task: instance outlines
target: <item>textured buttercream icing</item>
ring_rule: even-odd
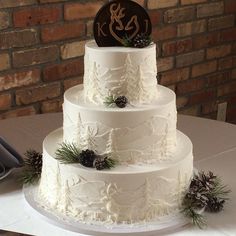
[[[63,125],[64,131],[64,141],[70,143],[75,143],[83,150],[88,149],[95,150],[99,154],[110,154],[118,159],[121,163],[127,163],[144,162],[148,163],[173,158],[173,153],[176,147],[176,115],[175,94],[171,90],[159,85],[154,86],[159,97],[148,104],[142,104],[134,106],[130,105],[122,109],[118,108],[108,108],[103,105],[99,106],[83,101],[83,86],[79,85],[72,88],[67,91],[64,96],[64,103],[63,107],[64,121]]]
[[[142,49],[138,48],[116,47],[98,47],[94,41],[90,41],[85,46],[85,57],[84,92],[84,96],[87,101],[97,104],[103,104],[105,97],[112,96],[126,96],[131,104],[149,103],[157,98],[157,94],[156,87],[157,81],[156,77],[157,73],[156,64],[156,45],[154,44]]]
[[[60,164],[55,158],[55,151],[62,139],[62,130],[60,129],[48,135],[44,141],[43,146],[43,163],[42,176],[40,181],[39,196],[42,202],[55,212],[59,212],[78,220],[82,222],[90,223],[96,221],[104,224],[111,223],[129,223],[146,222],[171,213],[178,211],[181,206],[183,195],[188,187],[192,176],[193,166],[192,145],[190,140],[182,133],[178,131],[177,140],[178,147],[175,154],[175,159],[158,165],[119,165],[113,169],[104,171],[98,171],[90,168],[86,168],[78,164]]]
[[[57,212],[70,217],[83,223],[116,224],[123,223],[132,225],[141,222],[146,222],[179,210],[182,203],[183,196],[189,185],[193,170],[192,144],[188,137],[176,130],[176,100],[175,93],[169,89],[156,84],[156,45],[153,44],[143,49],[119,47],[98,48],[94,41],[86,43],[84,85],[75,86],[67,91],[64,96],[63,112],[64,116],[63,128],[53,132],[46,137],[43,144],[43,165],[38,194],[40,204],[54,212]],[[55,151],[63,141],[69,143],[74,143],[82,150],[90,149],[99,154],[108,154],[120,162],[116,167],[108,170],[99,171],[93,168],[86,168],[78,164],[61,164],[55,158]],[[129,99],[127,106],[121,109],[117,107],[105,107],[104,102],[107,96],[125,96]]]

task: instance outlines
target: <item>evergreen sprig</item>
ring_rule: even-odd
[[[116,97],[112,95],[108,96],[105,98],[104,105],[105,103],[105,105],[110,107],[111,106],[115,106],[115,103]]]
[[[31,149],[30,149],[26,151],[25,155],[26,157],[24,161],[24,168],[21,176],[20,179],[23,184],[32,184],[36,183],[40,179],[42,170],[42,153],[36,151]]]
[[[108,156],[104,155],[103,156],[95,154],[95,152],[91,150],[81,150],[74,144],[62,143],[59,148],[55,151],[56,157],[55,157],[60,163],[65,164],[69,164],[78,163],[84,166],[92,168],[96,168],[98,170],[106,169],[110,169],[114,167],[117,163],[117,161]]]
[[[80,163],[79,157],[81,152],[79,148],[73,143],[69,144],[69,143],[62,142],[64,143],[60,144],[60,148],[57,149],[55,155],[56,153],[56,158],[60,163],[65,164]]]
[[[191,203],[190,205],[186,205],[185,209],[184,207],[182,211],[182,212],[187,218],[191,219],[191,223],[194,225],[195,225],[201,229],[203,229],[207,224],[206,225],[206,220],[204,216],[191,206]]]
[[[223,184],[221,178],[215,175],[211,172],[205,173],[203,171],[195,175],[191,181],[190,186],[187,192],[184,197],[182,204],[182,211],[185,216],[191,219],[192,223],[200,228],[206,227],[206,221],[204,217],[200,212],[201,211],[214,212],[218,212],[222,210],[224,205],[225,201],[229,199],[228,195],[230,191],[227,186]]]

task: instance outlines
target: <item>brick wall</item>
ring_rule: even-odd
[[[61,111],[61,107],[64,91],[70,87],[82,82],[84,45],[87,39],[92,38],[92,26],[93,18],[97,11],[105,1],[55,0],[0,0],[0,119],[18,116]],[[158,75],[159,83],[169,87],[177,93],[177,106],[180,113],[212,118],[216,118],[218,103],[228,102],[227,115],[227,121],[236,124],[236,0],[136,0],[149,11],[153,25],[153,39],[158,45]]]

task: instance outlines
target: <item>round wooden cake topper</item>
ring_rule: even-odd
[[[102,47],[115,46],[123,46],[123,42],[125,38],[131,40],[139,34],[151,35],[152,27],[150,19],[145,9],[135,2],[128,0],[113,0],[103,6],[98,12],[95,18],[93,28],[94,26],[94,37],[96,41],[98,46]]]

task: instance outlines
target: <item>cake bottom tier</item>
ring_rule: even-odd
[[[180,208],[184,194],[189,185],[193,170],[193,165],[192,144],[188,137],[179,131],[177,133],[177,147],[174,160],[168,162],[166,161],[150,165],[145,164],[133,165],[117,165],[114,169],[100,171],[90,168],[83,167],[79,164],[60,164],[55,158],[55,152],[59,145],[63,139],[63,132],[61,128],[47,135],[43,143],[43,166],[41,178],[38,191],[38,199],[40,199],[40,204],[47,208],[73,218],[84,223],[92,223],[96,222],[100,224],[126,223],[130,224],[142,222],[147,222],[172,213],[176,211]]]

